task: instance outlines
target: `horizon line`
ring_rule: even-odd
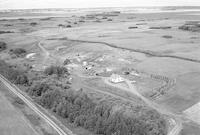
[[[148,8],[146,7],[150,8],[153,7],[151,8],[156,7],[186,7],[190,8],[195,7],[199,7],[200,9],[200,5],[198,6],[188,6],[182,5],[184,6],[178,5],[176,6],[125,6],[117,7],[119,6],[114,7],[116,6],[111,7],[107,6],[109,7],[104,6],[106,7],[80,7],[82,8],[78,7],[73,7],[69,8],[65,7],[67,8],[59,7],[54,7],[56,8],[51,7],[47,8],[49,7],[39,8],[15,8],[1,9],[0,10],[35,10],[50,9],[91,9],[106,8]]]

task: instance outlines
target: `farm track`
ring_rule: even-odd
[[[162,107],[156,103],[153,102],[142,95],[136,90],[135,86],[133,86],[129,80],[125,79],[125,81],[129,88],[125,88],[120,86],[116,86],[116,85],[111,83],[106,79],[105,78],[105,83],[113,87],[116,87],[126,91],[128,91],[134,94],[144,101],[148,106],[156,110],[162,114],[165,115],[169,116],[175,121],[175,125],[172,130],[168,132],[168,135],[179,135],[179,134],[182,129],[182,119],[181,121],[182,116],[181,116],[174,114],[171,112]]]

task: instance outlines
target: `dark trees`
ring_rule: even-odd
[[[2,75],[10,81],[16,84],[27,85],[28,85],[29,81],[28,77],[27,76],[24,72],[19,70],[20,69],[14,68],[10,65],[9,65],[4,61],[0,60],[0,74]]]
[[[59,77],[60,77],[64,75],[69,75],[67,68],[59,66],[49,66],[51,67],[47,67],[44,72],[46,75],[51,75],[55,74],[56,75]]]
[[[48,86],[46,83],[35,82],[37,83],[34,83],[31,87],[27,89],[29,95],[36,97],[42,96],[43,92],[44,94],[45,92],[50,90],[49,84]]]
[[[21,48],[14,48],[16,49],[11,49],[10,52],[18,57],[24,56],[27,52],[25,49]]]
[[[2,51],[6,49],[7,48],[7,44],[4,42],[0,42],[0,51]]]

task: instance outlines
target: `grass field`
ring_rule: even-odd
[[[184,112],[188,117],[189,118],[193,121],[194,121],[199,124],[200,124],[200,102],[196,104],[184,111]]]
[[[6,99],[4,95],[0,92],[0,107],[1,105],[0,112],[0,134],[3,135],[39,135],[31,125],[29,122],[23,115],[20,111],[16,110],[12,104]],[[1,86],[3,85],[0,85],[0,89],[5,89]]]
[[[29,64],[34,67],[30,70],[43,70],[45,66],[54,65],[63,65],[63,61],[67,58],[74,64],[74,70],[72,69],[72,73],[79,74],[83,74],[89,78],[90,71],[86,72],[83,62],[87,62],[90,67],[94,70],[101,72],[108,69],[113,70],[105,75],[109,75],[113,73],[122,74],[124,68],[132,68],[144,73],[165,76],[176,81],[175,87],[171,89],[154,101],[164,108],[166,108],[170,111],[181,113],[185,110],[187,115],[196,120],[200,118],[192,117],[199,115],[199,112],[195,113],[198,109],[198,105],[200,97],[200,63],[181,59],[157,56],[139,52],[133,52],[138,49],[166,55],[173,55],[200,60],[200,45],[200,37],[198,32],[184,31],[177,28],[183,25],[186,21],[195,20],[200,20],[200,16],[195,16],[186,12],[182,13],[155,13],[129,14],[122,13],[117,16],[107,17],[113,21],[108,21],[101,16],[95,15],[93,19],[87,18],[87,16],[73,15],[75,16],[67,15],[64,17],[23,19],[8,20],[0,21],[0,29],[6,31],[14,31],[15,33],[0,34],[0,40],[7,42],[7,50],[0,52],[0,58],[14,65],[19,65],[28,70],[24,65]],[[91,97],[96,98],[97,101],[106,100],[110,100],[112,94],[120,96],[124,98],[133,100],[132,105],[143,105],[144,103],[134,95],[124,91],[109,86],[99,79],[84,79],[78,76],[73,76],[72,81],[72,87],[77,90],[81,88],[85,89]],[[150,94],[152,89],[161,86],[164,82],[148,78],[135,79],[135,81],[140,93],[145,96]],[[15,48],[23,48],[27,50],[27,53],[36,53],[33,59],[28,59],[24,57],[14,58],[10,55],[9,50]],[[199,135],[199,126],[191,124],[185,124],[181,135],[193,135],[191,130],[195,131],[194,135]],[[14,108],[10,104],[8,108],[0,110],[2,117],[7,113],[16,119],[15,121],[19,121],[20,113],[11,113]],[[5,98],[1,96],[0,103],[5,107],[9,102]],[[14,128],[23,128],[30,129],[23,126],[28,126],[21,120],[22,125]],[[152,29],[149,27],[171,27],[168,29]],[[9,13],[7,17],[18,15],[18,13]],[[81,130],[77,129],[77,133],[88,134],[88,132],[85,133]],[[61,27],[58,25],[70,25],[73,27]],[[0,120],[1,124],[5,123],[4,117]],[[29,24],[36,21],[37,25],[33,26]],[[28,115],[31,120],[35,119],[32,115]],[[9,118],[8,123],[15,125]],[[172,38],[163,38],[163,36],[169,36]],[[44,49],[38,45],[39,41]],[[0,16],[6,17],[6,13]],[[31,14],[25,14],[25,16],[29,15],[31,18]],[[128,29],[131,27],[136,27],[133,29]],[[79,42],[83,40],[87,42]],[[110,95],[105,93],[113,93]],[[46,49],[46,54],[44,50]],[[5,124],[5,126],[10,124]],[[15,132],[11,130],[10,132]]]
[[[161,103],[172,109],[172,110],[180,112],[185,110],[197,103],[199,102],[200,96],[200,90],[199,92],[200,83],[199,85],[200,74],[195,72],[191,72],[193,73],[189,73],[178,76],[176,80],[176,85],[174,89],[174,90],[169,91],[169,93],[157,102]]]

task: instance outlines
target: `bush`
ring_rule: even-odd
[[[65,26],[68,28],[69,28],[73,27],[70,25]]]
[[[161,37],[168,39],[173,38],[173,37],[169,35],[165,35]]]
[[[62,24],[57,25],[60,27],[64,27],[64,25]]]
[[[28,85],[29,81],[28,76],[27,78],[26,74],[23,73],[25,72],[18,70],[20,69],[16,69],[9,65],[4,61],[0,60],[0,74],[1,74],[10,81],[16,84],[27,85]]]
[[[31,87],[27,89],[27,91],[29,95],[34,97],[38,97],[43,96],[41,95],[47,91],[51,90],[51,88],[49,87],[50,86],[45,83],[35,82]]]
[[[52,109],[56,102],[60,102],[59,101],[61,98],[62,97],[61,92],[58,91],[60,90],[50,90],[52,91],[48,91],[44,92],[38,102],[38,103],[46,108],[51,109]]]
[[[6,49],[7,48],[7,44],[4,42],[0,42],[0,51],[2,51]]]
[[[18,57],[23,56],[27,53],[25,49],[21,48],[14,48],[16,49],[12,49],[9,51]]]
[[[83,127],[85,122],[87,118],[87,116],[83,115],[81,115],[77,117],[76,118],[74,122],[75,125],[78,126]]]
[[[32,26],[36,26],[38,24],[35,22],[31,22],[30,25]]]
[[[21,74],[17,76],[15,82],[17,84],[28,84],[29,82],[28,78],[25,74]]]
[[[13,33],[15,32],[12,31],[0,31],[0,34]]]
[[[67,65],[71,63],[72,62],[68,59],[64,59],[66,60],[63,62],[63,65]]]
[[[194,22],[196,21],[192,22],[193,21],[189,22],[185,22],[187,23],[183,25],[178,27],[179,29],[187,31],[195,32],[199,32],[200,30],[200,26],[199,22]]]
[[[128,27],[128,29],[137,29],[139,27],[135,26],[132,26]]]
[[[157,27],[156,25],[155,27],[151,27],[148,29],[171,29],[173,27],[169,26],[159,26]]]
[[[69,75],[69,73],[67,69],[67,68],[59,66],[49,66],[51,67],[47,67],[44,71],[45,74],[48,75],[53,75],[54,74],[58,76],[59,77],[63,76],[64,75]]]

